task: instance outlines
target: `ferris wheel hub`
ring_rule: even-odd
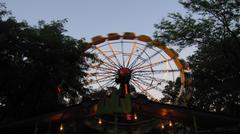
[[[123,78],[126,77],[130,76],[131,74],[131,70],[129,68],[123,67],[124,68],[120,68],[118,71],[119,73],[119,77]]]
[[[115,81],[116,81],[117,84],[124,83],[122,84],[126,83],[130,83],[129,82],[131,78],[131,72],[132,72],[129,68],[125,67],[121,67],[123,68],[118,69],[118,74]]]

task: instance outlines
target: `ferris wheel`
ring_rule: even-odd
[[[187,98],[190,94],[190,88],[187,88],[191,82],[191,79],[189,77],[189,68],[185,62],[178,58],[178,54],[172,49],[167,47],[159,41],[153,40],[149,37],[145,35],[140,35],[136,36],[135,33],[127,32],[121,35],[116,33],[109,33],[106,37],[101,36],[97,36],[92,38],[92,42],[88,44],[86,51],[95,55],[97,60],[93,63],[89,63],[90,67],[87,78],[89,84],[88,84],[87,88],[97,91],[102,90],[106,90],[110,87],[116,87],[117,89],[121,89],[122,95],[128,95],[133,90],[146,96],[150,99],[154,101],[159,101],[163,96],[162,92],[167,85],[171,82],[176,82],[177,79],[180,79],[181,83],[177,99],[182,98]]]

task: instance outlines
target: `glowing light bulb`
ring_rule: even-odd
[[[163,123],[162,122],[160,126],[162,130],[163,128],[164,130],[164,126],[165,127]]]
[[[134,113],[134,120],[137,120],[138,118],[136,113]]]
[[[64,128],[63,124],[61,124],[59,130],[62,131],[64,130]]]
[[[102,120],[103,119],[99,118],[98,123],[100,126],[102,124]]]
[[[169,121],[169,126],[172,127],[173,125],[171,121]]]

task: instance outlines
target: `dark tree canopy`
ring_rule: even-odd
[[[239,25],[240,11],[240,2],[237,0],[180,0],[180,3],[189,11],[184,16],[179,13],[170,13],[167,18],[163,19],[159,24],[154,25],[157,30],[154,34],[155,38],[160,40],[169,44],[178,46],[182,48],[189,46],[195,45],[200,48],[203,45],[213,42],[220,42],[226,38],[232,37],[236,39],[239,38],[240,24]]]
[[[161,99],[161,102],[166,103],[174,104],[176,101],[180,88],[181,84],[181,80],[179,76],[175,82],[171,81],[169,81],[167,86],[165,88],[162,93],[164,97]]]
[[[84,40],[78,40],[64,34],[65,31],[64,26],[67,20],[53,21],[50,23],[46,23],[43,21],[39,21],[39,26],[31,26],[26,23],[28,22],[19,22],[13,17],[6,16],[8,13],[2,3],[0,9],[0,109],[2,114],[5,109],[9,117],[20,118],[35,115],[44,112],[53,111],[62,107],[64,101],[64,104],[74,104],[79,103],[82,94],[83,96],[87,90],[82,87],[87,83],[84,79],[85,75],[84,71],[86,71],[88,67],[85,61],[86,57],[92,57],[90,54],[84,53],[83,49],[85,44]]]
[[[240,77],[240,68],[239,64],[240,60],[240,2],[237,0],[181,0],[180,2],[188,11],[187,15],[182,15],[179,13],[173,13],[169,14],[168,18],[163,19],[159,24],[155,24],[156,31],[154,35],[156,39],[160,40],[168,44],[177,46],[181,48],[184,48],[188,46],[196,46],[197,50],[193,55],[188,58],[188,61],[192,70],[194,94],[192,99],[190,105],[197,108],[210,111],[225,112],[238,114],[240,110],[240,93],[239,89]],[[171,99],[175,94],[171,92],[177,85],[171,84],[164,90],[165,94],[164,99]]]
[[[206,110],[217,111],[235,112],[239,111],[240,101],[240,93],[239,89],[240,75],[240,69],[239,65],[240,57],[240,49],[238,45],[238,41],[234,39],[227,39],[217,44],[213,44],[209,46],[201,47],[201,49],[197,50],[195,54],[189,57],[190,64],[193,72],[194,84],[195,89],[195,93],[194,97],[192,101],[192,105],[197,106],[201,108]]]

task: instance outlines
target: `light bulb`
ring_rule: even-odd
[[[161,129],[165,129],[163,128],[165,127],[163,123],[161,123],[161,127],[160,125]]]
[[[136,113],[134,113],[134,120],[137,120],[138,118]]]
[[[103,119],[99,118],[98,123],[100,126],[102,124],[102,120]]]
[[[62,131],[63,131],[64,127],[63,124],[61,124],[59,130]]]

